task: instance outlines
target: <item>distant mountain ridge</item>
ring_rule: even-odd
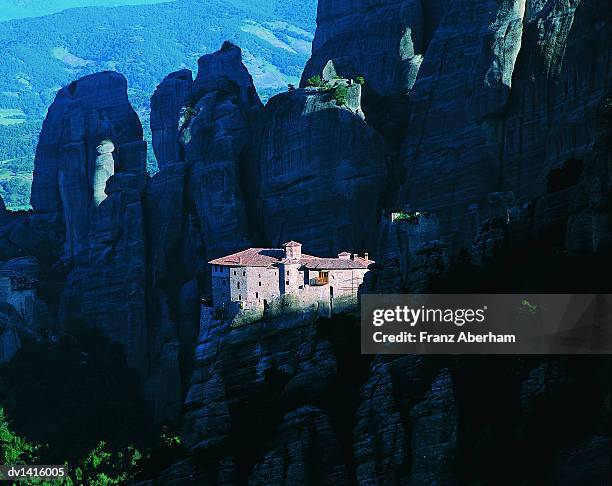
[[[84,75],[106,70],[119,71],[125,74],[128,80],[130,99],[143,121],[146,137],[150,141],[148,125],[149,100],[155,88],[167,73],[181,68],[196,69],[198,58],[203,54],[214,51],[227,39],[242,45],[245,62],[252,74],[260,96],[264,99],[286,88],[287,84],[296,84],[308,57],[315,27],[316,1],[296,2],[229,0],[178,0],[174,2],[112,8],[88,7],[67,10],[47,16],[3,22],[0,31],[0,44],[3,54],[0,64],[0,193],[10,209],[28,208],[34,151],[42,121],[59,88]],[[149,158],[151,171],[156,169],[152,154]]]
[[[95,6],[102,7],[113,7],[129,5],[137,5],[170,2],[176,0],[55,0],[51,1],[47,0],[0,0],[0,22],[17,19],[36,17],[56,13],[71,8]]]

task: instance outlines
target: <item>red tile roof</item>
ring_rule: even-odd
[[[321,258],[305,254],[302,254],[300,259],[294,260],[289,260],[285,258],[285,253],[284,249],[272,248],[251,248],[223,257],[208,262],[213,265],[237,266],[266,267],[281,263],[289,263],[300,264],[309,269],[316,270],[355,269],[365,269],[374,262],[361,257],[356,257],[353,259],[329,258]]]
[[[327,258],[316,258],[302,262],[305,268],[313,270],[325,270],[348,269],[367,269],[370,264],[375,263],[371,260],[366,260],[361,257],[355,257],[355,259]]]
[[[285,258],[285,253],[283,249],[269,248],[250,248],[224,257],[223,257],[210,261],[209,264],[217,265],[240,266],[248,266],[265,267],[281,261]]]

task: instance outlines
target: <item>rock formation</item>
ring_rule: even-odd
[[[421,291],[464,248],[472,263],[486,263],[502,245],[554,233],[549,243],[574,252],[606,251],[610,246],[612,174],[609,157],[609,91],[610,12],[595,0],[463,0],[357,2],[321,0],[314,48],[300,87],[275,96],[263,107],[237,46],[229,43],[199,59],[197,77],[183,69],[165,78],[151,99],[153,146],[161,171],[151,178],[145,174],[146,147],[139,120],[129,104],[125,79],[114,72],[84,77],[59,91],[45,121],[37,151],[32,195],[33,215],[10,215],[0,206],[0,249],[3,259],[52,247],[68,270],[61,284],[60,323],[75,320],[94,326],[122,345],[131,366],[139,371],[148,404],[158,422],[183,419],[182,443],[189,455],[158,475],[163,484],[460,484],[492,481],[500,469],[517,485],[534,478],[526,473],[534,466],[543,482],[556,480],[569,468],[594,467],[594,479],[606,477],[600,458],[610,447],[604,432],[609,421],[609,389],[602,385],[608,359],[571,367],[565,360],[479,360],[408,356],[359,356],[357,320],[345,315],[327,319],[279,313],[252,325],[229,327],[200,303],[209,288],[207,260],[257,244],[275,246],[292,239],[304,241],[314,254],[335,255],[338,251],[369,252],[378,264],[361,289],[370,292]],[[12,316],[6,314],[0,321],[0,361],[9,359],[17,347]],[[536,465],[527,457],[539,449],[552,451]],[[570,437],[554,431],[570,422]],[[539,422],[546,424],[547,437],[538,437]],[[586,403],[572,399],[578,386]]]
[[[375,246],[375,234],[387,169],[383,139],[364,121],[360,103],[362,87],[354,83],[344,88],[347,92],[346,103],[341,105],[334,99],[336,86],[345,86],[348,82],[337,80],[319,88],[305,88],[278,95],[267,104],[259,138],[257,157],[253,165],[257,168],[257,207],[260,225],[265,232],[264,241],[275,247],[289,240],[308,241],[308,247],[314,254],[333,255],[348,248],[360,252],[367,251]]]
[[[249,181],[244,180],[244,170],[258,117],[263,107],[255,90],[252,79],[242,62],[240,48],[226,41],[218,52],[201,57],[198,62],[198,74],[193,84],[191,99],[181,112],[179,139],[180,151],[188,168],[187,183],[188,196],[195,214],[202,254],[209,260],[231,253],[249,245],[247,216],[245,204],[245,193],[248,189]]]
[[[151,99],[151,120],[152,142],[153,148],[159,168],[162,169],[169,164],[180,160],[178,137],[178,125],[181,109],[185,106],[191,95],[191,90],[193,82],[191,70],[181,70],[167,76],[157,88]]]
[[[65,252],[67,256],[74,257],[86,251],[91,213],[95,205],[93,201],[94,190],[100,196],[102,188],[106,182],[100,179],[101,173],[96,170],[96,161],[100,154],[97,149],[101,141],[111,141],[115,149],[115,153],[106,153],[107,166],[112,156],[115,172],[140,170],[133,151],[142,150],[144,144],[141,124],[127,97],[127,82],[123,76],[114,72],[103,72],[84,77],[59,91],[45,118],[37,147],[31,201],[34,211],[38,213],[60,213],[66,228]],[[106,168],[106,175],[113,172]]]

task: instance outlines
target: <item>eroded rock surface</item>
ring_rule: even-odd
[[[133,154],[136,146],[140,151],[144,144],[141,124],[127,97],[127,82],[123,75],[115,72],[102,72],[81,78],[59,91],[45,118],[36,153],[31,202],[36,213],[60,213],[66,228],[65,254],[72,258],[87,251],[88,234],[94,208],[94,192],[101,196],[106,181],[96,178],[96,161],[100,153],[97,149],[101,142],[108,140],[113,144],[113,151],[106,153],[107,164],[114,166],[114,172],[137,170]]]
[[[257,171],[257,208],[260,222],[265,232],[264,241],[274,247],[288,240],[307,241],[309,251],[316,255],[332,255],[348,250],[363,252],[374,247],[380,201],[385,184],[386,166],[385,148],[382,138],[364,122],[360,107],[361,86],[354,84],[347,87],[347,104],[340,107],[334,98],[334,88],[313,88],[301,89],[275,96],[266,107],[255,164]]]
[[[193,85],[190,101],[181,111],[179,141],[182,158],[188,167],[187,190],[197,223],[197,230],[202,253],[207,260],[213,259],[249,246],[247,214],[245,204],[245,190],[251,181],[244,180],[243,173],[258,117],[263,107],[256,92],[250,75],[242,63],[240,48],[226,41],[218,52],[200,57],[198,73]]]
[[[178,140],[180,111],[187,103],[191,95],[193,81],[191,71],[185,69],[169,74],[157,88],[151,99],[151,119],[152,143],[157,162],[160,169],[181,159]]]

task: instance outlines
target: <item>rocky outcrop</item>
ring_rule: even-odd
[[[36,214],[55,214],[65,227],[66,235],[64,250],[65,263],[70,270],[63,288],[58,316],[64,326],[76,321],[99,329],[112,340],[122,344],[129,365],[138,371],[143,379],[150,375],[153,350],[146,317],[147,251],[145,240],[145,218],[142,200],[147,178],[145,170],[146,148],[140,123],[127,98],[127,83],[122,75],[112,72],[104,72],[81,78],[61,90],[50,108],[42,130],[35,163],[32,202]]]
[[[69,274],[63,296],[60,314],[63,320],[81,319],[89,325],[99,328],[110,338],[122,344],[129,364],[144,373],[148,366],[148,333],[145,313],[146,257],[144,218],[142,203],[142,193],[145,181],[145,163],[146,146],[139,145],[124,147],[124,151],[131,151],[133,157],[141,162],[140,171],[117,173],[109,179],[106,189],[108,196],[93,213],[89,223],[87,259],[79,260]]]
[[[589,252],[609,246],[610,204],[608,146],[603,140],[609,138],[609,125],[601,122],[609,81],[608,73],[610,15],[592,2],[480,1],[475,3],[458,0],[445,2],[388,2],[385,6],[367,3],[323,2],[319,4],[317,33],[311,58],[301,80],[304,87],[313,75],[320,74],[324,77],[365,75],[364,106],[366,121],[383,135],[391,155],[384,204],[386,208],[407,207],[434,214],[439,224],[439,235],[407,252],[409,238],[390,233],[384,217],[378,229],[377,272],[369,277],[368,287],[381,290],[426,288],[429,278],[442,270],[463,249],[469,251],[474,262],[483,263],[504,245],[545,238],[552,244]],[[583,44],[593,45],[592,55],[582,57],[578,52]],[[398,164],[394,148],[400,146]]]
[[[59,91],[45,118],[37,147],[31,201],[36,213],[59,213],[66,227],[65,252],[68,257],[80,256],[88,251],[89,229],[95,207],[104,196],[104,175],[109,176],[115,172],[128,172],[138,170],[138,152],[143,150],[144,144],[141,124],[127,97],[127,82],[123,76],[115,72],[103,72],[81,78]],[[111,143],[101,144],[104,140]]]
[[[191,71],[184,69],[168,75],[157,88],[151,99],[151,117],[152,145],[159,168],[161,169],[168,165],[181,159],[178,141],[180,111],[187,103],[190,98],[193,81]]]
[[[418,211],[384,212],[379,225],[379,239],[377,247],[379,256],[377,265],[372,269],[361,291],[365,293],[389,293],[420,292],[426,289],[430,279],[444,271],[447,265],[447,250],[440,240],[440,230],[438,221],[435,215]]]
[[[595,118],[609,87],[607,59],[609,36],[604,32],[610,23],[609,14],[596,2],[523,2],[513,1],[501,2],[479,1],[468,9],[458,0],[448,6],[447,13],[433,36],[409,99],[410,117],[403,156],[406,173],[402,201],[438,213],[443,234],[455,249],[469,246],[475,235],[460,219],[468,207],[475,205],[481,210],[486,207],[488,194],[498,191],[513,192],[518,207],[550,191],[551,169],[560,168],[573,159],[583,160],[592,149]],[[576,50],[588,43],[592,48],[588,56],[581,56]],[[567,208],[560,207],[561,214],[567,217]]]
[[[398,0],[373,5],[371,1],[363,0],[355,2],[323,0],[318,3],[317,26],[312,49],[312,55],[304,70],[301,85],[305,86],[309,78],[320,73],[328,61],[332,60],[339,76],[355,78],[360,75],[366,79],[369,88],[381,97],[394,96],[407,94],[414,82],[427,47],[426,14],[420,0]],[[427,19],[435,24],[438,19]]]
[[[278,440],[271,451],[265,453],[262,459],[255,467],[249,479],[249,485],[275,485],[300,484],[345,485],[349,484],[347,472],[342,460],[337,440],[328,418],[322,410],[306,405],[286,415],[277,432]]]
[[[378,213],[385,182],[386,168],[385,148],[382,138],[364,122],[360,104],[361,87],[357,84],[341,83],[347,91],[346,102],[340,104],[335,98],[337,81],[320,88],[301,89],[278,95],[269,101],[265,111],[256,160],[257,209],[266,244],[277,246],[291,239],[309,242],[308,248],[315,254],[334,255],[346,249],[362,252],[374,247]]]
[[[479,0],[470,2],[454,1],[447,6],[446,14],[433,35],[410,96],[410,112],[403,152],[406,175],[403,192],[400,197],[414,207],[439,213],[441,231],[446,238],[461,230],[460,215],[470,204],[479,203],[484,196],[497,189],[500,163],[499,157],[502,140],[503,115],[513,81],[514,68],[521,44],[525,2],[512,0],[504,1]]]
[[[244,178],[243,173],[258,117],[263,107],[256,92],[250,75],[242,63],[241,50],[236,46],[226,41],[218,52],[201,57],[198,63],[198,74],[193,84],[191,97],[188,104],[183,107],[179,123],[179,149],[183,160],[188,167],[187,186],[190,208],[194,213],[201,254],[208,260],[239,250],[249,245],[247,216],[244,193],[249,183]]]
[[[23,319],[11,304],[5,303],[0,303],[0,365],[9,362],[21,348],[22,344],[20,334],[26,327]]]

